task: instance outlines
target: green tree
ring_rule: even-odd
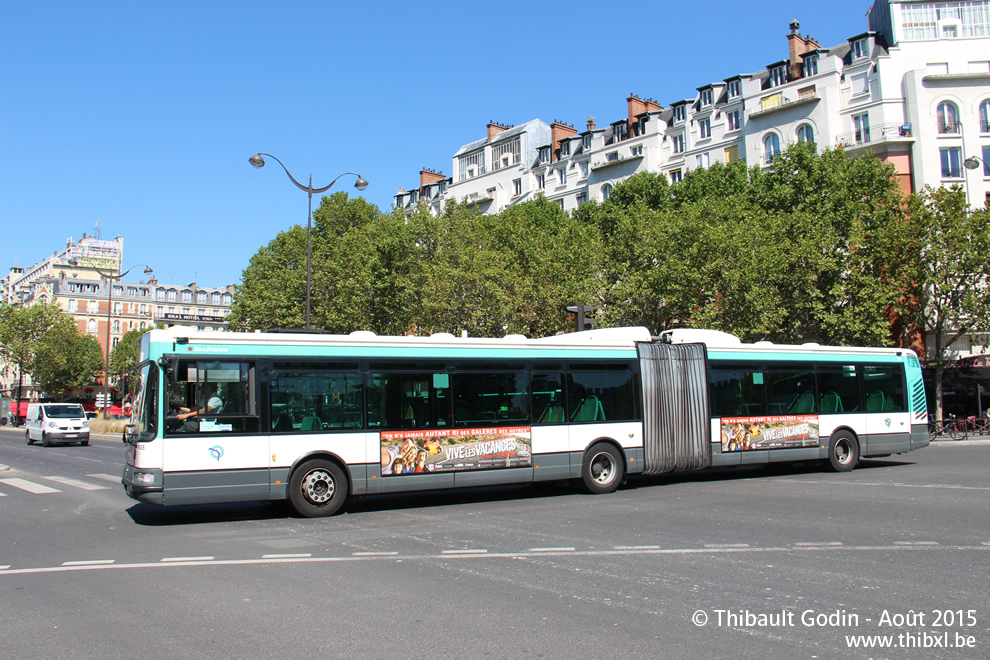
[[[23,377],[25,373],[34,375],[35,359],[39,343],[49,329],[55,326],[64,315],[56,303],[34,305],[30,307],[6,305],[0,306],[0,357],[5,362],[18,368],[18,386],[15,400],[18,406],[22,398],[22,389]]]
[[[142,330],[130,330],[124,334],[113,348],[109,358],[109,372],[127,383],[126,391],[130,391],[129,377],[136,365],[141,338],[153,328],[149,327]],[[164,327],[164,324],[158,324],[158,327]]]
[[[990,213],[987,209],[971,210],[965,200],[965,192],[957,185],[950,189],[926,187],[922,192],[911,196],[908,206],[908,215],[917,250],[912,262],[913,287],[903,299],[901,309],[919,328],[923,328],[930,341],[931,362],[934,367],[936,418],[943,418],[943,374],[950,362],[949,349],[954,342],[965,334],[990,330],[990,289],[987,285],[990,280]]]
[[[104,354],[101,346],[96,338],[81,333],[72,317],[63,313],[54,324],[45,331],[36,344],[31,371],[33,377],[49,395],[59,399],[64,398],[66,390],[90,384],[104,366]]]

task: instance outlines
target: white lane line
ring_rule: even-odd
[[[313,555],[310,553],[290,553],[286,554],[267,554],[262,556],[262,559],[289,559],[308,558]]]
[[[10,568],[12,566],[10,565],[0,565],[0,570],[5,570]]]
[[[47,476],[43,479],[54,481],[66,485],[71,486],[85,490],[104,490],[110,488],[106,486],[93,484],[86,482],[70,478],[57,476]]]
[[[165,563],[173,563],[205,561],[210,561],[214,560],[214,556],[198,556],[194,557],[175,557],[163,558],[159,561]]]
[[[938,542],[926,541],[895,541],[893,545],[904,546],[937,546],[940,544]]]
[[[798,542],[793,544],[798,547],[832,547],[841,546],[844,544],[840,542]]]
[[[613,548],[614,550],[623,551],[652,550],[657,550],[661,548],[661,546],[655,545],[640,545],[636,546],[614,546]]]
[[[353,552],[351,556],[358,557],[375,557],[392,556],[396,556],[400,553],[396,552]]]
[[[705,548],[715,549],[724,548],[747,548],[752,547],[748,544],[704,544]]]
[[[6,496],[6,493],[4,493],[0,492],[0,497]]]
[[[121,480],[121,475],[113,475],[107,474],[95,473],[93,474],[87,474],[86,476],[115,483],[120,484]]]
[[[575,552],[577,548],[573,547],[540,547],[538,548],[532,548],[528,549],[528,552],[538,553],[551,552]]]
[[[10,478],[8,479],[0,479],[0,483],[6,484],[10,486],[36,494],[58,493],[60,490],[18,478]]]
[[[486,549],[465,549],[463,550],[445,550],[441,551],[441,555],[452,555],[475,554],[484,554],[489,551]]]
[[[76,566],[99,565],[107,565],[112,564],[116,561],[111,559],[112,560],[89,560],[71,561],[63,562],[61,566]]]

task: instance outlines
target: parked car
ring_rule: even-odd
[[[76,403],[30,403],[28,409],[25,423],[27,444],[32,445],[36,440],[46,447],[55,442],[66,443],[78,442],[82,446],[89,445],[90,429],[83,406]]]

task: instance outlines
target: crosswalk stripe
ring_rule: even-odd
[[[0,482],[16,488],[37,494],[54,493],[61,492],[63,491],[43,485],[34,483],[23,479],[15,478],[10,478],[6,479],[0,479]]]
[[[101,490],[108,489],[109,487],[101,485],[92,484],[82,481],[65,477],[55,476],[46,476],[45,479],[57,482],[62,484],[79,488],[85,490]]]
[[[86,476],[118,484],[121,482],[121,475],[116,475],[96,473],[97,474],[87,474]]]

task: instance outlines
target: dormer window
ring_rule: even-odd
[[[675,121],[683,121],[685,118],[685,105],[678,105],[674,107],[674,112],[673,117]]]
[[[713,89],[705,89],[700,91],[700,103],[701,107],[711,106],[713,102]]]
[[[548,164],[550,161],[550,147],[539,147],[539,162],[542,164]]]
[[[592,137],[589,133],[583,136],[582,143],[583,149],[586,151],[591,148],[591,143]]]
[[[778,66],[775,66],[770,69],[770,75],[772,86],[776,87],[785,84],[787,81],[786,72],[786,68],[783,64]]]
[[[733,80],[727,83],[727,92],[730,99],[738,98],[741,94],[741,81],[737,80]]]
[[[570,142],[566,140],[560,141],[560,156],[563,157],[570,154]]]
[[[858,39],[852,43],[853,60],[858,60],[869,56],[869,52],[867,39]]]
[[[818,74],[818,65],[819,57],[816,53],[815,55],[809,55],[804,58],[803,64],[804,76],[809,77]]]

